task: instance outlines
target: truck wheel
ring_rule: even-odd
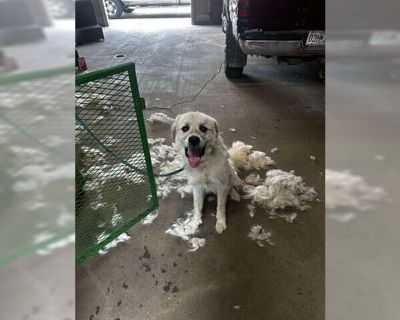
[[[225,75],[229,78],[238,78],[242,77],[243,69],[247,62],[247,55],[243,53],[235,36],[232,29],[232,23],[228,20],[226,24],[225,51]]]
[[[104,1],[107,14],[110,19],[116,19],[121,17],[123,12],[123,7],[119,0],[106,0]]]

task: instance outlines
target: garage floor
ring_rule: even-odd
[[[214,229],[215,202],[207,202],[200,234],[207,239],[207,245],[195,252],[188,252],[187,246],[181,239],[165,234],[165,230],[180,216],[192,208],[191,198],[181,200],[177,194],[160,202],[159,218],[150,226],[138,224],[129,230],[130,240],[112,249],[107,255],[94,257],[76,271],[76,301],[77,319],[131,320],[136,319],[184,320],[257,319],[311,320],[324,318],[324,201],[312,203],[312,210],[301,215],[291,224],[281,220],[270,220],[260,209],[253,219],[249,217],[245,202],[227,202],[228,230],[219,236]],[[254,145],[256,149],[267,152],[275,146],[280,150],[271,156],[282,170],[293,169],[320,193],[320,200],[324,199],[324,178],[321,174],[324,170],[324,85],[318,80],[317,71],[312,65],[287,66],[262,58],[250,58],[245,70],[246,78],[230,82],[219,69],[224,58],[224,35],[219,27],[191,27],[189,18],[177,19],[134,19],[112,20],[110,28],[105,29],[106,42],[78,47],[80,55],[86,57],[89,69],[101,68],[127,61],[136,62],[140,91],[147,104],[146,116],[158,109],[184,101],[189,101],[161,111],[173,117],[180,113],[191,110],[203,111],[220,121],[222,135],[229,146],[236,139]],[[247,238],[250,227],[257,223],[272,232],[276,245],[261,248]],[[169,136],[169,130],[164,126],[147,124],[149,137]],[[112,58],[117,54],[125,54],[126,58]],[[310,160],[310,155],[317,156],[317,161]],[[231,132],[228,128],[235,128],[237,132]],[[232,308],[239,305],[239,311]],[[211,79],[208,85],[201,89]]]

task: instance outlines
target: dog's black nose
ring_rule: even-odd
[[[200,138],[196,136],[190,136],[188,140],[190,145],[195,146],[199,144],[200,142]]]

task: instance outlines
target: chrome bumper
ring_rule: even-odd
[[[240,47],[244,53],[250,55],[273,56],[317,56],[325,54],[325,47],[305,47],[302,41],[296,40],[285,41],[267,40],[239,40]]]

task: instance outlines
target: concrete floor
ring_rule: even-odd
[[[282,220],[269,220],[260,209],[252,220],[249,216],[245,201],[227,204],[228,230],[219,236],[214,230],[215,218],[209,214],[215,212],[215,202],[207,203],[200,234],[207,238],[206,246],[191,254],[183,241],[164,233],[174,220],[193,207],[190,198],[182,200],[176,195],[160,202],[159,218],[150,226],[136,225],[128,232],[132,239],[111,250],[107,255],[94,257],[76,271],[76,319],[132,320],[137,319],[183,320],[258,319],[309,319],[324,319],[324,201],[313,203],[311,210],[289,224]],[[219,27],[195,27],[186,19],[168,19],[112,20],[110,28],[105,30],[106,39],[104,43],[96,43],[78,47],[80,55],[85,57],[90,69],[101,68],[127,61],[136,62],[140,91],[147,104],[146,116],[162,107],[189,100],[194,100],[163,111],[173,117],[180,113],[191,110],[203,111],[220,121],[221,133],[228,146],[237,139],[252,144],[258,150],[267,151],[278,146],[280,151],[272,155],[278,167],[286,170],[293,169],[320,193],[320,200],[324,200],[324,178],[320,173],[324,171],[324,85],[319,82],[315,68],[311,65],[286,66],[261,58],[250,58],[245,70],[246,78],[235,81],[227,80],[219,68],[224,59],[224,35]],[[247,238],[250,227],[257,222],[272,232],[277,245],[261,248]],[[169,136],[168,128],[148,125],[148,136]],[[215,78],[200,92],[201,87],[216,74]],[[126,58],[112,58],[117,53],[125,54]],[[311,161],[309,155],[317,156],[317,161]],[[238,312],[232,308],[236,305],[242,305]],[[233,127],[237,132],[228,131]]]
[[[397,247],[393,243],[399,243],[399,231],[400,217],[398,213],[400,184],[399,174],[400,150],[397,146],[400,132],[398,122],[400,111],[398,107],[400,76],[400,64],[398,60],[392,60],[384,55],[370,60],[360,59],[356,54],[353,59],[344,61],[331,59],[328,65],[328,77],[326,97],[327,111],[326,141],[327,155],[327,168],[337,170],[349,170],[354,174],[362,176],[369,185],[382,187],[386,194],[385,199],[366,211],[354,209],[355,219],[344,224],[327,218],[326,227],[326,305],[327,319],[363,320],[382,319],[392,319],[398,317],[398,295],[400,291],[400,282],[397,276],[400,264],[400,258]],[[385,161],[375,161],[375,155],[384,155]],[[328,216],[333,212],[327,211]]]

